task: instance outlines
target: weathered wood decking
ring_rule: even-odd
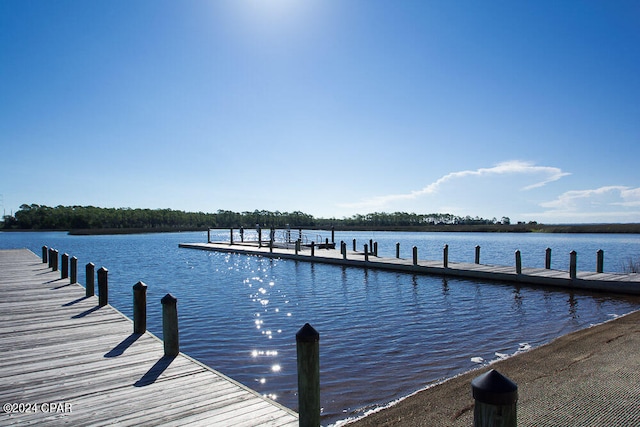
[[[208,243],[181,243],[179,247],[186,248],[256,255],[268,257],[290,259],[301,261],[325,263],[347,266],[405,272],[415,274],[426,274],[494,281],[503,281],[527,284],[551,286],[627,294],[640,294],[640,274],[620,274],[579,271],[573,280],[568,271],[523,267],[518,275],[515,267],[468,263],[448,262],[445,269],[443,261],[419,260],[415,266],[412,259],[377,257],[370,254],[366,260],[364,252],[348,251],[345,259],[338,249],[316,249],[313,257],[308,247],[296,253],[295,249],[276,247],[271,250],[266,246],[258,247],[257,243],[230,244],[226,242]]]
[[[174,359],[164,358],[163,343],[150,333],[132,334],[132,322],[111,306],[99,307],[97,297],[85,298],[84,288],[60,277],[60,271],[52,271],[34,254],[27,250],[0,250],[0,397],[0,425],[156,425],[293,426],[298,424],[297,414],[181,353]]]

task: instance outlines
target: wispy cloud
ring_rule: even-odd
[[[621,207],[635,207],[640,206],[640,188],[634,188],[626,186],[604,186],[596,189],[578,190],[567,191],[551,201],[542,203],[539,205],[546,208],[551,208],[555,213],[566,212],[600,212],[609,211],[613,208],[619,209]]]
[[[408,193],[384,195],[375,197],[357,202],[342,205],[342,207],[361,209],[384,209],[396,202],[415,200],[421,197],[438,193],[445,184],[451,184],[463,179],[468,178],[482,179],[500,175],[516,175],[524,177],[533,182],[520,188],[520,190],[525,191],[544,186],[549,183],[560,179],[565,176],[570,175],[570,173],[562,171],[559,167],[539,166],[529,162],[519,161],[515,160],[500,163],[492,167],[452,172],[441,177],[419,190],[412,191]]]

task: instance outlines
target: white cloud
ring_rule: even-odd
[[[637,222],[640,218],[640,211],[626,208],[640,207],[640,188],[634,188],[626,186],[605,186],[594,189],[568,191],[560,195],[554,200],[540,204],[539,206],[552,209],[537,215],[542,218],[550,218],[559,220],[570,219],[574,221],[582,220],[603,221],[613,220],[617,222],[626,221]]]
[[[528,183],[518,189],[525,191],[541,187],[551,182],[556,181],[571,173],[564,172],[559,168],[547,166],[538,166],[533,163],[515,160],[500,163],[492,167],[452,172],[443,176],[419,190],[412,191],[408,193],[400,194],[383,195],[357,202],[340,205],[344,207],[358,209],[384,210],[394,203],[419,199],[420,197],[437,194],[445,184],[454,184],[462,179],[469,178],[478,181],[501,175],[512,175],[521,177]]]

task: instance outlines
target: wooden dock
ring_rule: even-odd
[[[72,425],[253,426],[298,426],[298,415],[292,411],[181,353],[175,358],[165,358],[162,341],[150,333],[133,334],[132,321],[110,306],[98,307],[98,297],[85,297],[84,287],[61,278],[60,271],[52,271],[32,251],[23,250],[0,250],[0,402],[3,406],[0,416],[0,425]]]
[[[310,248],[301,248],[297,252],[295,249],[278,247],[269,248],[267,242],[259,246],[257,242],[247,242],[230,244],[229,242],[210,242],[208,243],[181,243],[179,247],[204,250],[235,253],[310,262],[411,273],[494,281],[590,290],[595,291],[625,294],[640,295],[640,274],[623,274],[577,271],[574,279],[568,271],[550,269],[521,267],[520,272],[514,266],[500,266],[483,264],[447,262],[445,267],[443,260],[417,260],[400,258],[380,257],[358,251],[346,251],[346,255],[335,249],[316,249],[312,252]]]

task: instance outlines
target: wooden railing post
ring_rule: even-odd
[[[179,353],[179,339],[178,326],[177,299],[169,293],[161,299],[162,307],[163,331],[164,353],[165,357],[176,357]]]
[[[70,260],[70,283],[75,284],[73,283],[77,283],[77,264],[78,260],[77,257],[73,256]]]
[[[356,243],[356,239],[353,239],[353,251],[355,252],[357,249]]]
[[[368,262],[369,259],[368,246],[367,244],[364,244],[364,258],[365,262]]]
[[[418,263],[418,250],[417,246],[413,246],[412,250],[412,254],[413,264],[415,267]]]
[[[69,277],[69,255],[65,252],[61,257],[61,263],[62,261],[61,270],[61,279],[65,279]]]
[[[570,252],[570,277],[572,280],[577,278],[577,254],[575,250]]]
[[[298,384],[299,418],[299,426],[304,427],[320,427],[320,384],[319,341],[319,333],[310,325],[307,322],[296,334],[297,362]]]
[[[315,255],[315,243],[313,240],[311,243],[311,257],[314,257]]]
[[[480,251],[481,247],[478,245],[476,245],[475,248],[475,264],[480,264]]]
[[[552,250],[551,248],[547,248],[545,254],[545,269],[551,269],[551,260]]]
[[[376,242],[378,241],[374,242],[373,253],[373,254],[376,258],[378,255],[378,242]]]
[[[49,248],[48,251],[48,267],[51,268],[53,267],[53,248]]]
[[[95,292],[95,265],[92,263],[87,263],[86,266],[86,277],[85,281],[86,291],[86,297],[94,296]]]
[[[299,255],[298,254],[300,250],[300,239],[296,239],[294,247],[295,247],[295,255]]]
[[[101,267],[97,272],[98,284],[98,290],[99,306],[104,306],[108,305],[108,271],[105,267]]]
[[[396,258],[400,259],[400,243],[398,242],[396,242]]]
[[[473,379],[471,383],[473,399],[475,399],[474,412],[474,427],[517,427],[517,411],[518,389],[517,384],[494,369],[491,370]]]
[[[347,247],[346,242],[341,242],[341,246],[342,250],[343,259],[347,260]]]
[[[48,250],[47,246],[42,246],[42,263],[47,263],[48,261]]]
[[[133,286],[133,323],[134,327],[133,332],[136,334],[143,334],[146,330],[146,297],[147,285],[140,281]]]
[[[597,251],[597,262],[596,269],[597,273],[603,273],[604,259],[604,251],[601,249]]]
[[[443,249],[443,264],[444,268],[448,268],[448,260],[449,256],[448,255],[449,249],[448,244],[445,244],[444,248]]]
[[[521,250],[516,250],[515,253],[516,275],[517,273],[518,275],[522,273]]]
[[[54,271],[58,271],[58,261],[59,251],[55,249],[53,249],[52,252],[52,270]]]

